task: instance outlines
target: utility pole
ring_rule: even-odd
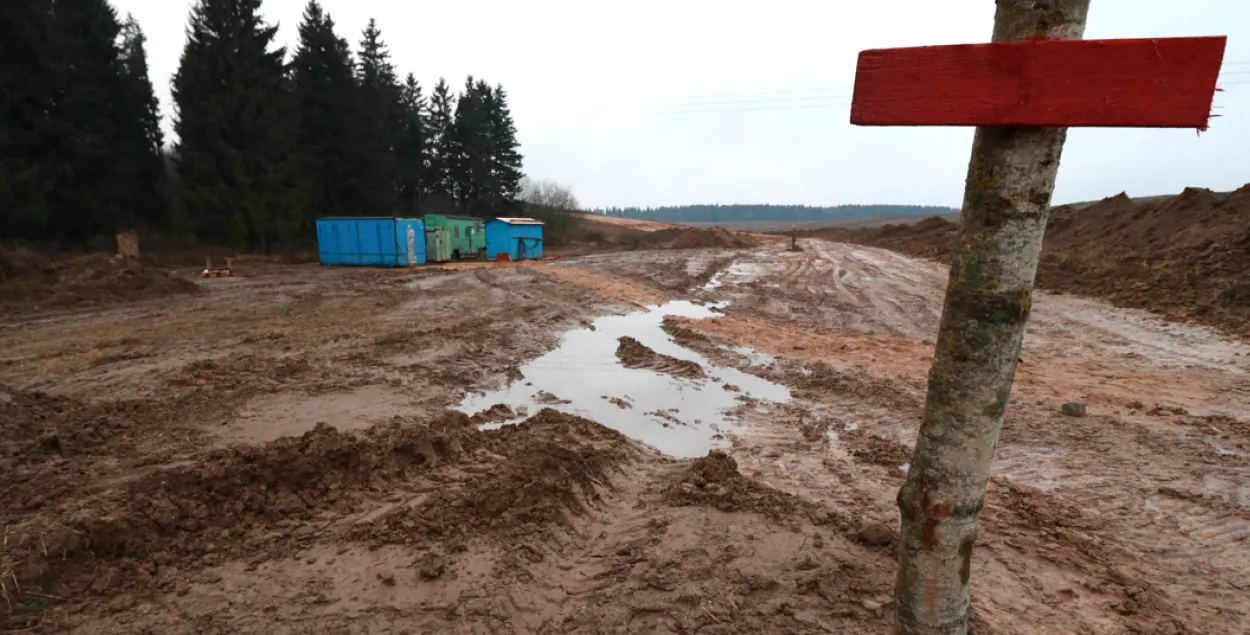
[[[896,594],[895,635],[966,635],[970,612],[972,552],[979,530],[979,517],[1024,334],[1040,252],[1067,126],[1206,127],[1225,44],[1225,37],[1082,41],[1090,0],[998,0],[991,44],[872,50],[860,54],[851,121],[860,125],[976,125],[960,224],[928,386],[924,415],[907,478],[897,497],[902,519]]]

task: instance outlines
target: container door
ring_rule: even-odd
[[[409,266],[412,266],[416,264],[415,233],[414,227],[409,226],[406,231],[407,261]]]

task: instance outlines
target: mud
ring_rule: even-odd
[[[629,336],[621,336],[616,351],[616,356],[626,368],[644,368],[684,378],[703,378],[705,374],[703,368],[696,362],[681,359],[657,353],[634,338]]]
[[[200,289],[190,270],[176,273],[144,260],[127,262],[118,257],[105,254],[91,254],[62,258],[50,258],[31,252],[0,248],[0,310],[10,314],[35,312],[49,309],[88,305],[96,305],[154,299],[173,295],[197,293]]]
[[[674,241],[676,246],[684,248],[749,248],[759,246],[760,240],[750,235],[717,227],[709,228],[687,229]]]
[[[919,426],[945,279],[944,267],[871,247],[802,239],[796,252],[784,240],[760,245],[598,253],[518,266],[384,272],[247,262],[239,278],[200,281],[201,292],[10,314],[0,324],[0,616],[4,630],[34,633],[686,633],[880,633],[889,631],[899,519],[895,499]],[[1037,296],[993,469],[972,564],[974,632],[980,635],[1031,633],[1241,634],[1250,629],[1247,595],[1250,458],[1250,348],[1216,332],[1091,300],[1040,292]],[[698,365],[704,377],[656,372],[679,362]],[[1087,417],[1064,417],[1062,403],[1087,402]],[[655,227],[660,244],[684,231]]]
[[[1191,187],[1178,195],[1138,201],[1122,194],[1085,206],[1061,206],[1051,212],[1038,273],[1038,286],[1055,291],[1104,298],[1119,306],[1149,309],[1166,317],[1212,325],[1240,335],[1250,335],[1250,226],[1245,219],[1250,215],[1250,184],[1232,193],[1222,194]],[[914,256],[948,261],[957,237],[955,224],[937,217],[912,225],[888,225],[880,228],[820,230],[813,233],[821,237],[889,248]]]

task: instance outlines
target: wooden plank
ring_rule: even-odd
[[[1167,127],[1206,128],[1226,41],[1224,36],[1206,37],[1106,40],[1036,40],[966,45],[864,50],[859,55],[850,122],[857,125]]]

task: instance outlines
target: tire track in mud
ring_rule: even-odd
[[[1114,632],[1192,634],[1245,632],[1247,624],[1244,576],[1250,569],[1246,519],[1250,476],[1230,455],[1221,456],[1197,435],[1176,433],[1137,419],[1113,425],[1103,416],[1075,420],[1058,416],[1058,404],[1088,394],[1109,400],[1094,413],[1120,412],[1131,401],[1163,400],[1192,410],[1226,412],[1245,419],[1248,403],[1240,345],[1191,327],[1164,323],[1089,300],[1038,293],[1019,382],[1039,382],[1040,397],[1013,397],[994,473],[1007,477],[990,498],[983,549],[976,552],[977,589],[974,601],[980,632],[1036,632],[1038,623],[1066,633]],[[747,287],[767,301],[735,295],[729,318],[689,324],[695,334],[714,337],[705,347],[739,344],[740,331],[753,319],[774,335],[786,329],[764,326],[770,321],[808,322],[831,334],[862,329],[917,344],[937,331],[945,270],[888,253],[817,243],[801,254],[777,253],[778,266]],[[743,467],[763,481],[812,500],[859,509],[891,526],[898,524],[893,496],[904,475],[890,467],[871,465],[873,440],[913,439],[923,396],[901,422],[896,411],[873,412],[860,396],[843,396],[844,387],[834,384],[824,394],[795,392],[808,414],[743,408],[744,433],[733,448]],[[815,364],[811,342],[778,337],[752,338],[766,352]],[[815,415],[840,438],[804,437],[804,417]],[[835,361],[841,357],[833,335],[820,352]],[[836,434],[840,424],[856,425],[870,437]],[[717,330],[738,334],[727,340],[714,336]],[[923,389],[923,373],[916,372],[916,384]],[[1181,496],[1161,496],[1170,488]],[[882,355],[879,346],[864,353]]]
[[[1072,420],[1053,415],[1034,422],[1034,417],[1008,422],[995,472],[1013,481],[1060,493],[1069,501],[1080,501],[1081,510],[1102,523],[1096,534],[1120,555],[1116,557],[1142,586],[1152,587],[1174,604],[1206,617],[1196,623],[1223,624],[1233,630],[1210,628],[1204,632],[1236,633],[1250,625],[1250,606],[1243,577],[1250,568],[1250,552],[1245,545],[1250,536],[1250,488],[1240,484],[1250,482],[1250,459],[1218,454],[1186,425],[1146,425],[1114,416]],[[1120,606],[1131,613],[1138,609],[1133,603]]]

